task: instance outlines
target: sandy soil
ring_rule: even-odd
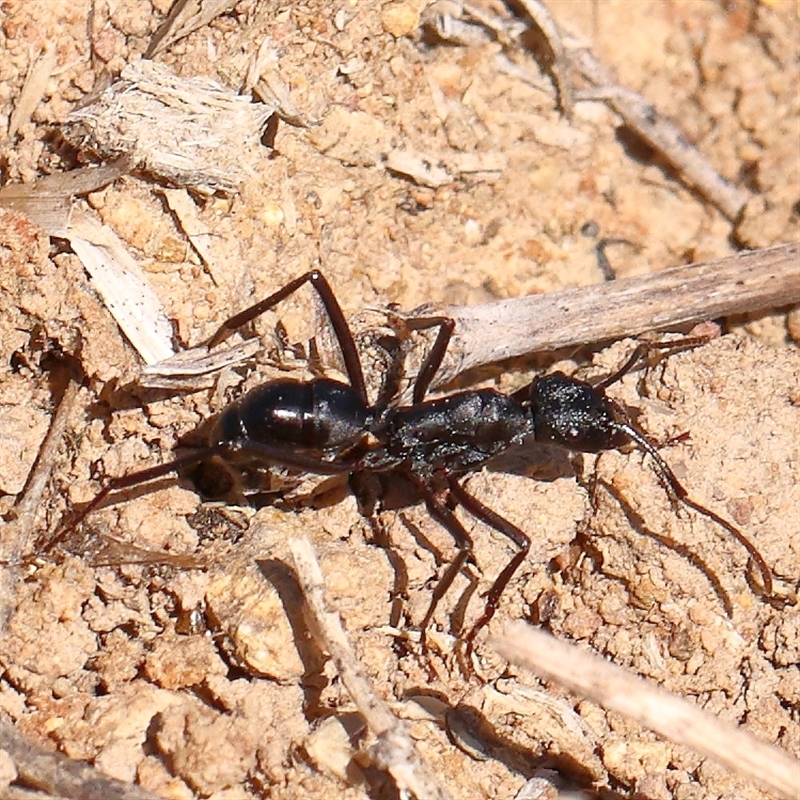
[[[556,20],[589,41],[596,56],[673,120],[724,176],[754,192],[743,219],[735,226],[619,135],[617,118],[601,104],[578,103],[572,122],[559,115],[550,81],[529,54],[514,58],[542,81],[544,91],[500,70],[496,41],[469,48],[424,43],[418,34],[419,3],[245,2],[158,57],[183,75],[208,75],[236,89],[262,37],[271,36],[294,104],[320,125],[305,130],[280,124],[273,151],[265,148],[238,196],[198,200],[199,214],[228,256],[212,275],[198,261],[152,180],[132,175],[89,197],[90,206],[134,251],[185,344],[201,341],[225,318],[320,261],[348,315],[393,303],[407,310],[429,301],[471,303],[600,282],[595,246],[600,236],[626,239],[607,252],[620,277],[797,239],[800,204],[798,85],[800,26],[794,3],[626,0],[550,2]],[[708,760],[500,661],[480,634],[475,652],[483,682],[465,676],[447,655],[455,628],[480,614],[480,596],[512,554],[508,541],[464,516],[477,548],[472,580],[460,577],[437,612],[427,661],[402,634],[423,616],[433,580],[454,545],[420,505],[381,512],[378,526],[392,547],[384,550],[351,496],[322,509],[238,508],[203,502],[189,485],[168,481],[93,514],[69,551],[3,575],[0,707],[29,738],[169,798],[397,797],[391,781],[371,765],[352,702],[308,633],[287,548],[291,536],[310,536],[356,653],[454,798],[512,798],[540,766],[556,768],[568,785],[611,798],[765,798],[769,795]],[[504,596],[491,630],[524,618],[591,649],[800,757],[800,612],[763,601],[742,547],[713,523],[686,510],[675,513],[645,460],[634,452],[577,460],[547,451],[534,458],[511,458],[465,480],[470,491],[532,535],[532,552]],[[75,257],[14,212],[0,216],[0,509],[9,524],[64,387],[64,357],[85,375],[37,515],[34,534],[45,539],[72,508],[93,498],[103,479],[168,459],[178,439],[210,414],[221,398],[212,391],[166,397],[129,388],[139,364]],[[658,441],[689,432],[663,453],[693,497],[740,526],[770,564],[781,592],[796,592],[799,573],[800,354],[779,311],[730,324],[722,338],[625,379],[612,393],[641,412],[637,420]],[[0,165],[7,183],[75,167],[74,154],[53,136],[67,113],[104,75],[141,56],[170,3],[8,0],[0,6],[0,129],[4,129],[34,57],[52,40],[58,59],[43,100],[12,141],[0,138]],[[397,146],[438,157],[476,153],[504,164],[498,172],[466,174],[433,190],[383,169],[382,154]],[[209,567],[192,571],[164,563],[97,566],[90,549],[103,533],[144,550],[196,555]],[[295,343],[314,335],[307,293],[301,292],[255,326],[270,347],[278,317]],[[615,368],[634,345],[623,341],[601,351],[558,355],[560,369],[590,364],[594,375]],[[531,363],[488,372],[487,383],[508,390],[526,383]],[[581,233],[593,221],[598,237]]]

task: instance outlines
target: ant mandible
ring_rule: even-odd
[[[466,491],[459,478],[482,467],[491,458],[528,438],[580,452],[597,453],[633,443],[651,457],[660,480],[674,503],[681,503],[708,517],[735,537],[758,565],[766,596],[772,595],[772,572],[755,546],[731,523],[692,499],[645,434],[631,422],[624,410],[604,390],[628,373],[649,349],[685,349],[708,341],[701,336],[670,343],[641,343],[618,371],[594,384],[557,372],[537,378],[509,396],[493,389],[467,390],[428,400],[424,399],[445,355],[456,324],[446,315],[406,320],[408,330],[439,329],[436,338],[413,383],[411,405],[391,405],[387,395],[370,404],[355,340],[329,283],[319,270],[310,270],[271,295],[227,320],[207,342],[209,349],[222,342],[234,330],[254,320],[308,283],[321,299],[339,345],[348,382],[319,377],[309,380],[278,379],[256,387],[220,412],[206,446],[165,463],[109,480],[93,499],[44,546],[49,550],[105,501],[109,495],[215,459],[233,471],[256,467],[277,466],[324,475],[347,474],[352,479],[371,474],[401,474],[417,487],[430,514],[451,534],[459,550],[436,586],[421,626],[423,637],[438,604],[472,555],[473,540],[452,510],[457,505],[511,540],[519,548],[486,592],[484,611],[462,639],[469,650],[477,633],[491,621],[503,593],[529,552],[531,541],[526,533]]]

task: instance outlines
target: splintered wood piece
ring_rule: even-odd
[[[128,155],[136,166],[175,185],[210,195],[216,192],[235,193],[254,170],[263,153],[261,138],[268,119],[276,110],[274,106],[255,102],[206,77],[180,77],[163,64],[142,60],[126,64],[119,79],[88,104],[70,111],[60,131],[78,148],[91,150],[103,158],[114,158],[122,154]]]

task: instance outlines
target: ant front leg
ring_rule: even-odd
[[[709,519],[725,530],[742,545],[756,564],[761,575],[764,594],[768,597],[774,597],[772,573],[767,563],[754,544],[736,527],[727,520],[693,498],[658,452],[645,434],[628,420],[618,418],[610,425],[650,456],[654,463],[658,474],[673,502],[681,503]],[[710,342],[711,336],[693,336],[665,342],[641,342],[622,366],[608,377],[594,385],[594,389],[604,393],[606,388],[619,380],[633,368],[639,360],[654,351],[662,351],[667,355],[691,349]]]
[[[620,380],[634,368],[644,357],[653,352],[662,352],[666,355],[670,355],[697,347],[707,343],[712,339],[708,336],[693,336],[665,342],[655,342],[643,341],[638,344],[624,364],[610,375],[593,385],[597,389],[604,390]]]
[[[320,270],[314,269],[291,281],[278,291],[226,320],[206,344],[209,349],[225,340],[230,333],[243,325],[252,321],[291,295],[306,283],[310,283],[320,298],[328,316],[340,349],[350,384],[367,404],[367,396],[362,367],[353,336],[340,305],[330,285]]]
[[[740,543],[756,564],[761,574],[764,594],[768,597],[774,597],[772,574],[770,568],[753,543],[734,525],[692,497],[645,433],[632,422],[622,407],[606,395],[605,388],[625,374],[651,345],[642,344],[622,368],[600,383],[593,385],[576,378],[557,373],[534,379],[530,385],[515,393],[514,398],[525,405],[530,413],[535,439],[540,442],[553,444],[576,452],[597,453],[618,448],[632,443],[650,457],[660,480],[672,501],[692,509],[724,529]],[[694,347],[708,340],[703,337],[690,337],[685,339],[655,345],[655,349],[684,349]]]

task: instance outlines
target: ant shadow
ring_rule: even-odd
[[[726,616],[732,618],[734,614],[734,605],[731,597],[710,565],[697,553],[685,545],[648,527],[643,517],[633,509],[627,500],[611,485],[606,480],[596,479],[594,483],[592,493],[599,488],[604,489],[614,500],[619,506],[632,530],[638,534],[657,542],[662,546],[676,553],[705,575],[714,593],[725,611]],[[756,588],[748,578],[748,583],[755,593]],[[627,586],[628,591],[633,593],[633,587]]]
[[[448,565],[452,560],[404,511],[424,503],[424,498],[418,487],[401,472],[389,471],[385,473],[358,474],[350,476],[349,487],[355,497],[361,514],[373,531],[373,543],[383,548],[386,552],[395,576],[392,593],[393,603],[389,623],[394,627],[398,627],[402,618],[403,602],[408,600],[410,588],[407,568],[391,539],[380,515],[386,512],[396,512],[403,526],[419,548],[431,554],[437,571]],[[561,448],[531,441],[511,447],[493,459],[485,466],[488,472],[520,475],[536,481],[551,482],[563,477],[575,477],[575,470],[568,454]],[[463,631],[470,601],[477,592],[480,580],[480,570],[475,553],[471,553],[460,572],[467,581],[449,614],[449,631],[456,633]],[[425,585],[435,586],[440,579],[433,572]],[[455,499],[450,496],[451,510],[457,506]]]
[[[572,478],[582,485],[580,462],[582,455],[573,455],[559,447],[532,442],[525,442],[511,448],[490,461],[485,468],[487,472],[520,475],[539,482],[553,482],[562,478]],[[704,575],[728,618],[734,617],[734,605],[731,595],[711,566],[702,556],[688,546],[652,529],[647,522],[613,486],[604,480],[594,479],[591,486],[585,486],[594,507],[593,494],[602,487],[618,504],[632,533],[647,537],[683,558]],[[479,577],[474,574],[472,567],[478,567],[474,559],[470,559],[462,572],[468,581],[450,614],[451,631],[457,632],[462,630],[468,606],[478,587]],[[421,498],[408,481],[404,492],[398,492],[396,486],[380,498],[380,511],[400,511],[420,503]],[[406,514],[401,513],[400,518],[418,546],[432,554],[437,570],[448,561],[441,551]],[[408,571],[386,538],[376,542],[386,549],[396,575],[394,597],[408,597]],[[751,589],[759,595],[759,589],[747,572],[746,579]],[[382,485],[395,481],[403,483],[402,476],[389,475]],[[399,611],[394,607],[391,625],[397,626],[400,618]],[[581,547],[591,549],[590,530]],[[376,515],[362,511],[368,519],[374,520]],[[626,585],[627,592],[633,593],[633,586]],[[576,541],[580,531],[576,529]]]
[[[442,551],[403,511],[421,503],[424,499],[417,487],[401,474],[391,471],[366,475],[336,476],[324,480],[313,494],[287,502],[278,491],[231,496],[231,485],[222,480],[222,491],[203,476],[203,470],[210,462],[201,462],[200,469],[185,470],[176,476],[168,476],[122,490],[109,496],[97,509],[136,499],[175,485],[197,491],[206,502],[224,500],[257,508],[273,505],[289,511],[301,508],[326,508],[336,505],[349,493],[354,494],[361,513],[372,530],[374,543],[385,550],[394,574],[390,625],[400,626],[405,602],[409,595],[408,569],[392,543],[378,512],[399,512],[401,521],[419,547],[432,554],[437,571],[449,561]],[[490,461],[485,468],[487,472],[520,475],[537,482],[553,482],[561,478],[579,479],[580,469],[575,456],[559,447],[527,441],[510,448]],[[633,531],[649,538],[680,555],[705,575],[729,618],[733,616],[733,600],[707,562],[689,548],[649,528],[644,518],[636,512],[620,493],[605,481],[596,481],[589,494],[602,487],[617,502]],[[479,579],[473,570],[478,567],[473,555],[466,563],[462,573],[468,582],[450,614],[451,631],[462,630],[470,600],[477,591]],[[181,439],[184,445],[205,434],[209,424],[207,420]]]

